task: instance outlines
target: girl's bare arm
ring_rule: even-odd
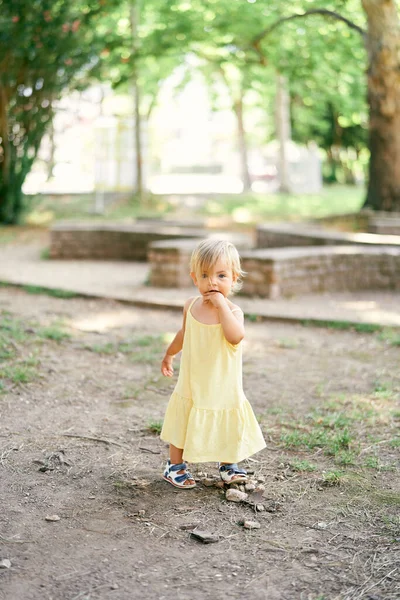
[[[226,340],[230,343],[234,345],[238,344],[244,337],[244,317],[243,312],[239,309],[233,312],[226,301],[218,306],[218,310],[221,324]]]
[[[164,376],[171,377],[174,371],[173,368],[173,357],[177,354],[182,350],[184,337],[185,328],[187,311],[193,298],[190,298],[185,304],[183,312],[183,321],[182,328],[178,331],[173,340],[168,347],[164,356],[161,367],[161,371]]]

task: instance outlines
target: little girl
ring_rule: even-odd
[[[240,308],[227,299],[230,293],[240,289],[240,279],[243,275],[238,252],[231,242],[210,239],[202,241],[192,253],[190,265],[192,279],[201,295],[189,298],[184,305],[183,325],[168,348],[162,362],[161,371],[164,376],[173,376],[173,357],[183,349],[178,381],[168,404],[160,439],[170,443],[170,456],[162,477],[176,487],[183,489],[193,488],[196,484],[184,461],[195,462],[219,462],[219,470],[222,480],[228,483],[246,481],[246,472],[236,464],[264,448],[265,442],[257,421],[242,388],[242,353],[241,342],[244,336],[244,315]]]

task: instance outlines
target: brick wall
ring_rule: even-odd
[[[117,260],[147,261],[147,250],[150,243],[157,240],[165,240],[182,237],[199,239],[206,236],[203,230],[185,229],[166,225],[162,226],[150,223],[129,225],[106,223],[77,223],[66,222],[54,225],[50,232],[50,258],[59,259]]]
[[[263,250],[257,250],[242,254],[242,266],[247,273],[241,294],[268,298],[287,297],[316,292],[333,292],[378,289],[400,290],[400,248],[375,248],[348,246],[328,246],[323,248],[316,247]]]
[[[400,247],[400,235],[380,235],[372,233],[355,233],[337,232],[329,230],[324,230],[301,224],[293,224],[280,223],[276,224],[261,224],[256,227],[256,244],[257,248],[268,248],[310,246],[339,245],[345,245],[352,244],[360,246],[387,246]]]

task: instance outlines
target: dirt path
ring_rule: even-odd
[[[246,463],[258,484],[265,486],[262,512],[246,504],[227,503],[223,489],[203,486],[203,478],[216,476],[215,465],[192,465],[200,485],[188,492],[176,491],[159,477],[168,451],[156,435],[173,383],[160,377],[159,364],[169,334],[181,326],[178,313],[134,309],[114,302],[52,298],[0,287],[0,568],[0,600],[145,600],[243,598],[266,600],[394,599],[399,597],[400,486],[398,478],[400,362],[398,333],[367,334],[282,324],[246,323],[244,386],[268,440],[268,448]],[[194,526],[218,536],[218,543],[202,544],[190,535]],[[239,523],[247,519],[259,522],[260,529],[247,530]],[[45,521],[56,514],[59,521]]]

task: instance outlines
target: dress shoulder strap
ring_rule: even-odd
[[[196,301],[201,297],[199,296],[195,296],[197,297],[194,297],[188,308],[188,312],[190,312],[192,307]]]
[[[236,309],[235,307],[232,311],[231,309],[232,314],[234,312],[240,311],[241,312],[243,311],[238,307]]]

